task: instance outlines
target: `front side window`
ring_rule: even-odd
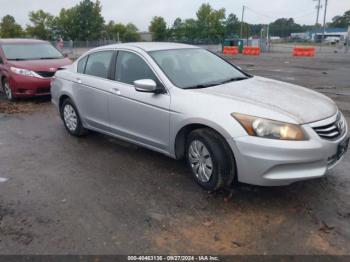
[[[190,48],[188,49],[179,49],[155,51],[149,52],[151,56],[175,86],[185,89],[188,88],[201,88],[226,83],[232,81],[242,80],[249,77],[227,62],[219,57],[206,50],[197,48]]]
[[[33,44],[2,44],[4,55],[8,60],[37,60],[44,59],[42,60],[49,59],[60,59],[64,58],[62,54],[55,48],[51,44],[45,43],[37,43]]]
[[[77,70],[78,73],[83,73],[85,72],[85,68],[88,56],[87,56],[83,58],[78,61]]]
[[[105,78],[107,79],[108,77],[109,70],[111,61],[113,56],[113,51],[100,51],[102,52],[97,52],[89,55],[85,69],[85,74],[98,77]]]
[[[158,86],[161,84],[145,61],[139,56],[131,52],[123,51],[119,51],[117,58],[115,76],[115,80],[122,82],[127,84],[134,85],[134,81],[144,79],[151,79],[156,82]]]

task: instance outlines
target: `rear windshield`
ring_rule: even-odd
[[[50,59],[58,59],[63,58],[62,54],[55,48],[50,44],[43,43],[39,43],[37,44],[3,44],[2,47],[5,57],[9,60],[29,60]]]

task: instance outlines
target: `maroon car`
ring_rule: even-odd
[[[9,101],[19,97],[28,97],[50,95],[50,82],[58,68],[72,63],[71,60],[65,57],[54,47],[48,42],[39,40],[23,39],[0,39],[0,82],[1,88]]]

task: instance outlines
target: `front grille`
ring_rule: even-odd
[[[54,76],[55,72],[43,71],[36,71],[37,74],[45,78],[49,78]]]
[[[321,138],[330,140],[335,139],[342,135],[344,131],[345,127],[345,123],[340,114],[339,114],[336,120],[336,121],[326,125],[313,127],[314,130]]]

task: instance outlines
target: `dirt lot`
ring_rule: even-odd
[[[0,184],[0,254],[166,254],[350,254],[350,154],[325,178],[278,188],[267,188],[237,185],[232,192],[206,193],[194,183],[184,163],[173,160],[159,154],[98,134],[90,134],[87,138],[77,139],[68,135],[52,105],[47,101],[32,100],[19,102],[9,108],[0,100],[0,110],[13,114],[0,114],[0,177],[9,179]],[[292,58],[289,54],[276,52],[258,57],[236,56],[233,61],[253,74],[265,76],[299,84],[318,90],[333,98],[350,120],[350,56],[326,54],[315,58]]]

